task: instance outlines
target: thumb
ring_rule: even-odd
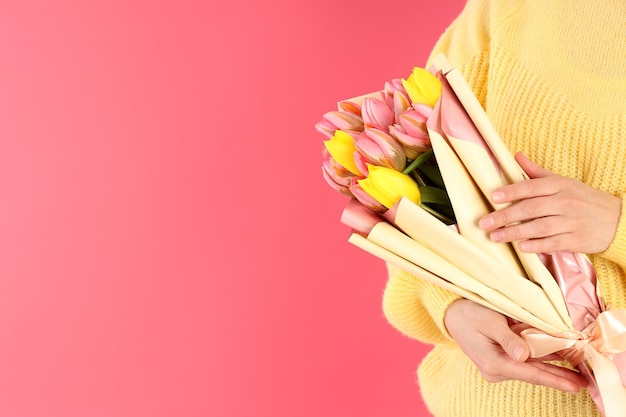
[[[534,178],[546,177],[552,174],[550,171],[536,164],[525,156],[522,152],[518,152],[515,156],[516,160],[520,166],[526,173],[531,179]]]
[[[504,351],[514,360],[518,362],[525,362],[529,358],[530,352],[527,344],[521,337],[506,327],[502,331],[498,338],[496,340],[501,346]]]

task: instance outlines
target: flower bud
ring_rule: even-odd
[[[349,134],[341,130],[337,130],[332,138],[329,140],[324,141],[326,148],[330,154],[335,160],[336,162],[355,175],[362,176],[362,174],[357,167],[354,160],[354,153],[356,150],[354,143],[354,138]]]
[[[383,213],[388,209],[384,206],[366,192],[363,189],[354,176],[350,190],[354,198],[356,198],[360,203],[369,208],[377,212]]]
[[[441,95],[442,87],[441,81],[425,68],[415,67],[407,80],[402,79],[402,83],[410,98],[413,103],[417,103],[428,104],[431,108],[434,107],[440,96]]]
[[[384,166],[400,171],[404,169],[406,165],[406,154],[402,145],[394,138],[381,130],[374,128],[365,128],[365,131],[355,138],[354,144],[356,148],[365,158],[370,164]]]
[[[388,126],[394,123],[395,115],[394,113],[384,101],[374,98],[366,98],[361,109],[363,121],[366,127],[372,127],[386,131],[388,130]]]
[[[345,195],[352,197],[353,196],[350,190],[350,186],[352,185],[352,180],[355,176],[335,161],[328,152],[324,152],[324,158],[322,166],[322,170],[323,176],[327,183],[334,189]]]
[[[369,173],[368,178],[358,180],[358,183],[365,192],[388,209],[395,205],[404,196],[418,205],[420,202],[420,193],[417,184],[407,175],[395,170],[385,167],[368,165]]]
[[[363,119],[359,116],[349,112],[341,111],[332,111],[324,114],[322,118],[335,127],[336,130],[355,130],[359,131],[363,129]]]

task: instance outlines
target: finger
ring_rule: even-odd
[[[568,368],[561,366],[548,363],[538,359],[533,359],[527,362],[527,363],[539,369],[543,372],[548,372],[560,378],[564,378],[574,383],[580,387],[588,387],[588,381],[578,372]],[[564,358],[559,358],[556,360],[562,361]]]
[[[519,362],[524,362],[529,358],[530,352],[528,345],[518,334],[513,332],[508,326],[505,325],[501,326],[493,326],[489,328],[483,334],[494,342],[513,360]]]
[[[532,239],[541,239],[571,232],[567,221],[563,219],[558,219],[553,216],[549,216],[532,220],[532,221],[517,224],[495,230],[490,233],[490,238],[496,242],[511,242]]]
[[[522,252],[531,253],[541,253],[555,251],[568,251],[577,252],[581,251],[571,233],[564,233],[544,238],[524,240],[524,241],[519,242],[518,247]]]
[[[528,200],[520,201],[512,205],[495,211],[484,216],[480,219],[479,226],[484,230],[492,230],[506,226],[514,223],[541,218],[549,216],[561,215],[564,210],[560,204],[555,204],[554,198],[546,197],[538,197]]]
[[[563,187],[562,180],[565,178],[550,174],[552,175],[527,180],[504,186],[492,191],[491,198],[494,203],[503,203],[512,202],[535,197],[554,195]]]
[[[552,174],[550,171],[536,164],[532,161],[524,154],[522,152],[518,152],[515,156],[516,160],[520,166],[526,173],[530,178],[538,178],[548,176]]]
[[[586,386],[585,381],[580,379],[576,373],[568,369],[540,362],[527,362],[521,363],[510,361],[511,362],[502,363],[500,369],[502,379],[512,379],[524,381],[536,385],[540,385],[557,389],[563,391],[574,393],[578,393],[581,387]]]

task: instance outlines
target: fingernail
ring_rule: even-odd
[[[515,348],[513,353],[515,360],[519,361],[519,360],[524,352],[524,348],[521,346],[519,346]]]
[[[502,201],[503,200],[505,196],[503,192],[501,191],[496,191],[492,193],[492,200],[497,203]]]
[[[493,241],[497,242],[501,241],[504,237],[504,232],[502,231],[496,231],[492,233],[491,234],[490,236]]]
[[[519,247],[521,251],[528,252],[531,248],[531,244],[527,242],[523,242],[519,244]]]
[[[494,225],[494,221],[492,218],[488,217],[483,217],[479,222],[479,226],[483,229],[487,229]]]

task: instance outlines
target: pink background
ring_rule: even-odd
[[[389,3],[348,0],[286,1],[233,0],[216,7],[207,1],[75,0],[41,2],[4,0],[0,10],[0,417],[192,416],[243,417],[426,416],[415,380],[415,367],[428,348],[401,335],[386,323],[379,305],[386,278],[383,264],[347,243],[348,230],[338,222],[345,199],[325,185],[320,172],[322,138],[312,125],[339,100],[379,89],[387,78],[406,77],[413,65],[423,65],[433,43],[463,5],[464,1],[401,0]]]

